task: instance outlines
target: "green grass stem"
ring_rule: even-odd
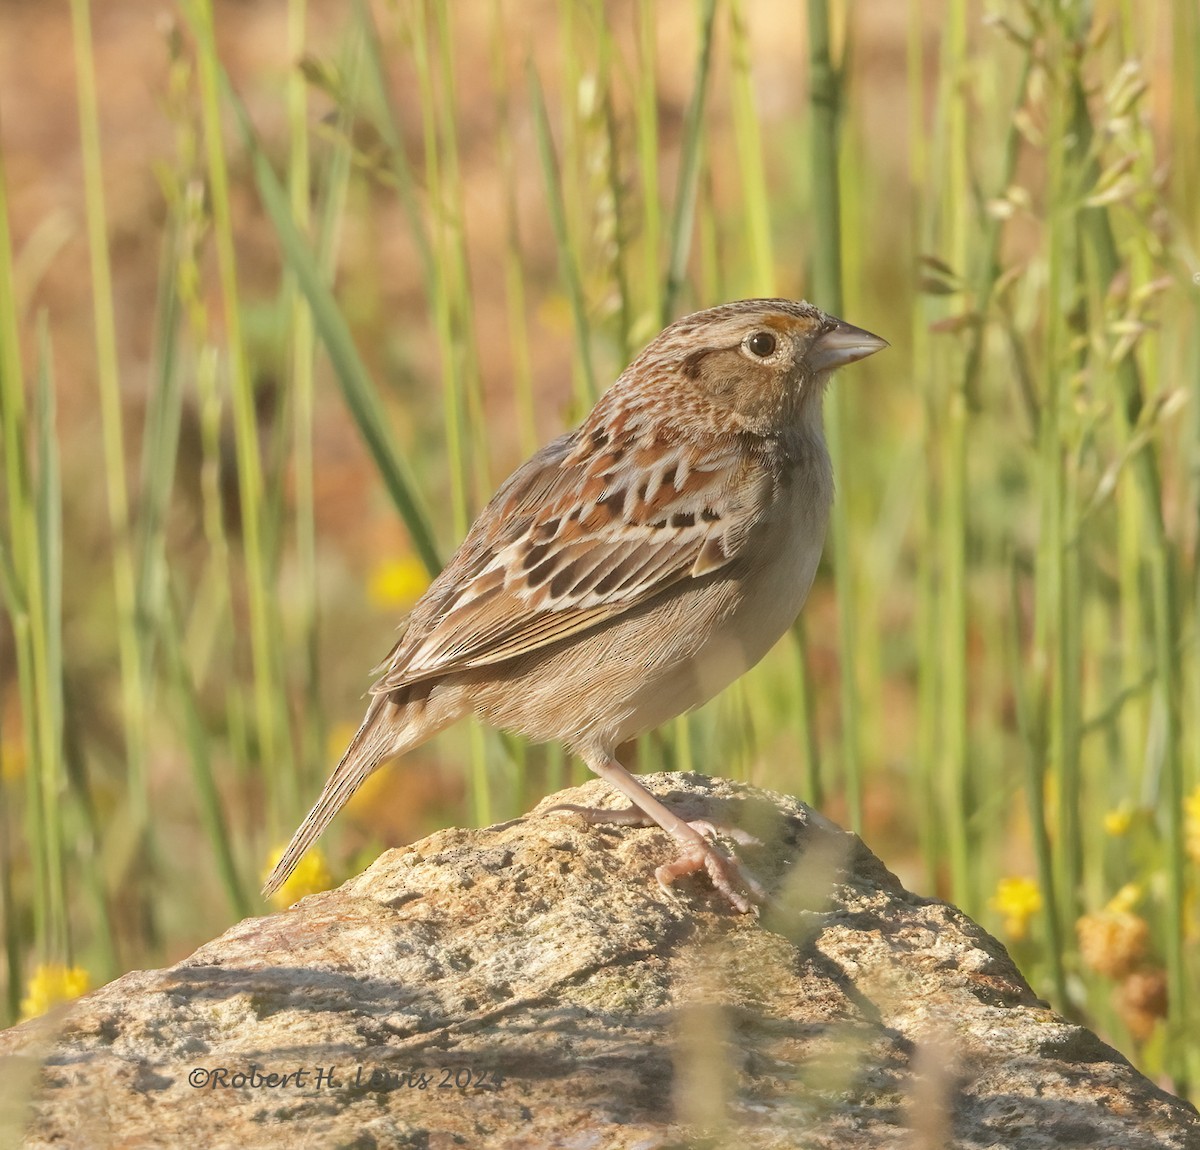
[[[809,0],[810,106],[812,141],[811,189],[813,217],[820,223],[814,230],[812,265],[812,298],[825,310],[838,315],[842,308],[841,219],[841,193],[839,185],[839,126],[843,79],[832,58],[829,5],[825,0]],[[856,662],[856,604],[852,571],[850,506],[852,495],[849,484],[847,402],[843,389],[834,386],[826,399],[827,436],[838,494],[832,514],[831,537],[838,606],[840,714],[839,757],[845,782],[848,819],[852,828],[861,829],[863,813],[862,765],[859,750],[860,724]]]
[[[221,67],[217,54],[211,0],[191,0],[186,8],[197,42],[197,71],[213,233],[222,301],[237,464],[237,475],[253,676],[253,697],[259,761],[268,780],[275,820],[282,822],[298,805],[298,787],[282,687],[277,614],[273,592],[274,566],[264,537],[267,529],[263,514],[265,492],[254,389],[244,340],[227,156],[222,131]]]
[[[677,187],[670,227],[666,277],[662,295],[661,323],[664,325],[674,318],[679,295],[685,282],[694,229],[700,182],[704,116],[713,58],[716,11],[716,0],[701,0],[700,33],[695,77],[684,120]]]
[[[227,87],[227,94],[237,113],[241,137],[251,156],[256,184],[266,210],[279,237],[287,266],[293,271],[312,311],[315,325],[329,356],[348,408],[366,444],[387,491],[405,523],[416,552],[432,578],[442,569],[429,518],[412,474],[394,442],[378,391],[372,384],[345,319],[338,308],[318,262],[291,217],[287,194],[274,172],[240,103]]]
[[[125,452],[113,284],[109,253],[99,122],[99,109],[92,37],[90,0],[71,0],[71,15],[76,73],[92,295],[96,363],[104,454],[104,474],[113,544],[112,557],[122,695],[123,732],[134,823],[133,834],[144,837],[149,847],[153,840],[146,761],[147,714],[137,616],[136,576],[125,465]]]
[[[591,326],[573,244],[571,240],[563,195],[562,172],[556,156],[545,98],[535,69],[531,60],[526,70],[537,144],[552,232],[558,257],[559,271],[570,305],[576,342],[576,362],[580,384],[576,390],[576,399],[581,411],[595,401],[599,393],[593,360]]]

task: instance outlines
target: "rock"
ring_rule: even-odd
[[[748,828],[762,841],[739,852],[779,899],[760,916],[735,914],[699,876],[660,890],[652,869],[675,853],[658,829],[591,828],[576,815],[538,813],[554,802],[617,805],[600,781],[549,798],[532,816],[482,830],[451,829],[384,855],[360,877],[284,912],[242,922],[171,969],[131,973],[79,1000],[55,1019],[27,1023],[0,1034],[0,1082],[11,1100],[16,1082],[33,1101],[19,1119],[27,1147],[499,1147],[648,1148],[701,1144],[761,1147],[1200,1148],[1200,1118],[1191,1106],[1161,1091],[1091,1033],[1062,1019],[1036,998],[999,943],[950,905],[910,894],[859,841],[791,798],[703,775],[650,776],[651,789],[688,813]]]

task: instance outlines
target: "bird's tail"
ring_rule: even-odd
[[[316,802],[293,835],[282,856],[271,872],[262,889],[263,898],[269,898],[287,880],[306,851],[367,778],[382,764],[423,741],[454,719],[455,715],[438,716],[442,721],[431,722],[425,698],[397,699],[396,694],[380,694],[373,697],[360,727],[328,780]]]

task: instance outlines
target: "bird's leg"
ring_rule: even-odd
[[[683,853],[674,861],[656,868],[656,879],[665,887],[678,877],[706,869],[714,886],[739,912],[747,913],[753,904],[734,885],[739,884],[749,891],[755,903],[765,901],[766,892],[759,882],[742,867],[738,861],[705,836],[717,832],[712,823],[702,820],[689,823],[674,813],[645,788],[614,757],[594,755],[585,759],[590,769],[625,795],[634,805],[620,810],[581,807],[574,804],[561,804],[549,810],[566,810],[580,815],[590,823],[641,826],[656,824],[672,836],[683,848]]]

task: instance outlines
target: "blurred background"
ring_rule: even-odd
[[[1194,2],[647,0],[179,0],[0,0],[0,1022],[15,1021],[132,968],[171,963],[260,904],[261,878],[355,729],[370,676],[402,618],[498,483],[534,448],[577,422],[635,352],[674,316],[735,297],[804,296],[893,344],[834,384],[826,403],[839,492],[822,570],[800,623],[757,669],[704,709],[640,741],[639,769],[698,769],[797,794],[854,830],[917,893],[951,899],[1003,939],[1040,995],[1097,1030],[1163,1084],[1192,1091],[1200,1069],[1195,1013],[1200,925],[1200,535],[1200,12]],[[443,825],[507,819],[586,772],[555,747],[526,747],[465,723],[375,776],[305,862],[285,899],[341,881],[377,855]]]

